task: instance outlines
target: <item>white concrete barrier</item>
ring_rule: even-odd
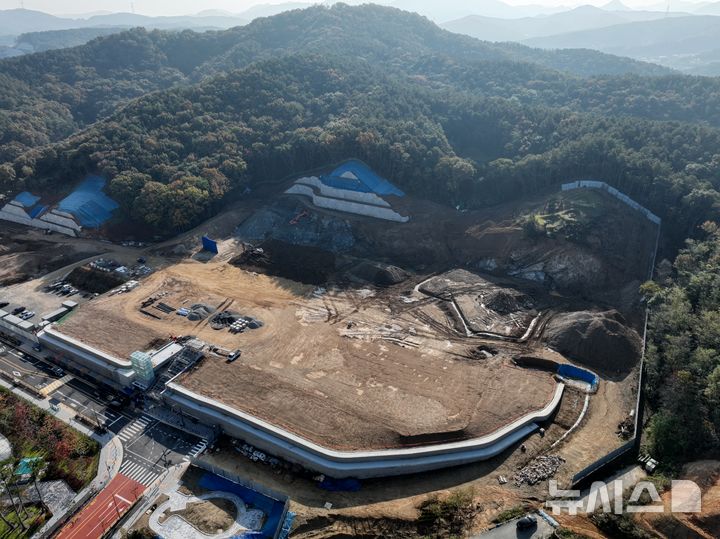
[[[325,197],[316,194],[311,186],[299,184],[295,184],[284,193],[306,196],[310,198],[315,206],[322,208],[348,213],[372,217],[389,221],[399,222],[403,223],[409,221],[409,217],[403,216],[389,208],[380,207],[351,201]]]
[[[322,446],[261,419],[189,390],[174,382],[169,382],[162,396],[171,404],[178,406],[187,414],[209,424],[220,426],[228,435],[243,440],[268,453],[336,478],[351,477],[364,478],[381,477],[428,471],[488,459],[496,455],[523,439],[538,428],[535,422],[545,420],[553,414],[560,402],[565,384],[558,384],[553,398],[544,408],[527,414],[491,434],[470,440],[408,448],[364,451],[336,451]]]

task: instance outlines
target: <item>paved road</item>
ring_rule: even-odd
[[[136,481],[127,477],[120,473],[67,524],[60,530],[55,539],[100,539],[105,533],[132,505],[142,494],[146,488]]]
[[[0,342],[0,372],[5,373],[10,379],[17,378],[37,391],[38,403],[72,425],[75,414],[80,414],[106,427],[110,436],[115,435],[122,445],[122,462],[119,466],[119,473],[86,507],[76,518],[63,527],[58,537],[79,539],[100,537],[146,488],[158,479],[170,467],[184,462],[200,454],[208,445],[207,440],[165,424],[139,411],[130,409],[112,409],[107,405],[111,397],[102,393],[98,387],[90,381],[67,374],[60,376],[52,372],[53,365],[38,356],[43,354],[32,350],[27,343],[18,348],[7,342]],[[44,394],[48,399],[38,398]]]
[[[0,340],[0,371],[4,372],[10,376],[20,379],[39,390],[51,383],[59,377],[51,372],[51,366],[24,352],[18,351],[9,343]]]
[[[519,519],[515,519],[503,525],[473,537],[472,539],[546,539],[552,536],[553,528],[543,519],[536,515],[538,524],[536,528],[529,530],[518,530],[516,524]]]
[[[146,486],[150,485],[170,466],[186,461],[200,453],[207,445],[206,441],[161,423],[151,417],[143,415],[127,424],[119,433],[119,437],[123,444],[124,450],[124,460],[120,471]]]

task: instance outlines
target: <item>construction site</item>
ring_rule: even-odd
[[[50,309],[48,294],[79,289],[79,306],[35,328],[36,338],[66,368],[76,367],[120,391],[144,390],[197,421],[288,462],[335,477],[378,477],[428,471],[500,457],[535,440],[544,452],[555,446],[564,459],[551,474],[568,476],[624,442],[616,429],[631,416],[635,405],[643,313],[637,291],[653,261],[656,224],[601,189],[577,188],[481,212],[463,212],[409,197],[355,160],[323,176],[302,176],[244,202],[195,231],[143,250],[119,250],[52,275],[4,289],[5,295],[22,294],[27,303]]]

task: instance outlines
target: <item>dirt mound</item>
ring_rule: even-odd
[[[126,279],[116,272],[105,272],[86,266],[82,266],[74,269],[67,277],[66,281],[81,290],[94,293],[102,294],[125,283]]]
[[[360,264],[351,271],[352,275],[371,283],[381,287],[390,286],[404,282],[408,277],[408,273],[396,266],[375,262],[366,261]]]
[[[334,253],[315,247],[295,245],[282,241],[273,239],[264,242],[258,247],[249,246],[239,255],[230,261],[233,265],[268,275],[276,276],[307,284],[319,285],[326,282],[330,274],[335,271],[335,257]]]
[[[545,338],[548,345],[563,354],[591,368],[607,372],[628,372],[639,362],[641,351],[641,340],[638,334],[627,326],[624,318],[615,310],[601,312],[582,311],[562,314],[553,318],[546,327]]]
[[[533,309],[534,305],[532,299],[528,296],[520,291],[509,289],[495,289],[486,294],[483,298],[484,303],[486,307],[502,315],[506,315],[520,311]]]

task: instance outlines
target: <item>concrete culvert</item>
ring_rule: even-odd
[[[641,339],[637,332],[628,327],[624,317],[616,310],[600,312],[583,311],[561,314],[554,317],[548,324],[545,331],[545,340],[549,346],[573,360],[598,371],[610,373],[627,373],[639,362],[641,353]]]

